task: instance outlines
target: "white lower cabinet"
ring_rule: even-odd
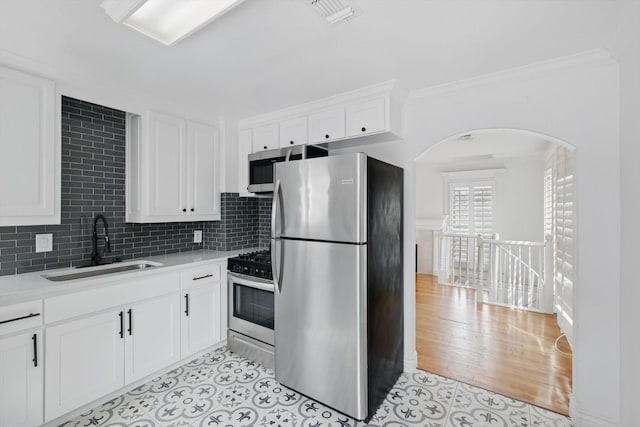
[[[180,306],[178,295],[174,293],[132,305],[47,328],[46,339],[46,419],[51,420],[128,384],[151,374],[180,360]]]
[[[0,427],[29,427],[41,425],[43,421],[43,371],[41,358],[41,331],[38,330],[0,339]]]
[[[183,292],[182,304],[183,308],[181,342],[183,356],[196,353],[220,341],[221,340],[220,309],[220,284],[217,282],[193,287]]]
[[[118,309],[108,312],[94,315],[47,328],[45,343],[46,352],[45,361],[46,368],[45,381],[45,419],[49,421],[124,386],[124,319],[122,310]]]
[[[143,379],[219,342],[222,334],[221,282],[224,278],[223,263],[218,261],[156,275],[139,276],[129,282],[120,280],[107,286],[52,297],[44,299],[44,377],[41,366],[32,366],[33,333],[0,340],[0,427],[40,425],[43,420],[49,422],[135,382]],[[44,380],[44,405],[42,401],[43,376]],[[29,311],[40,312],[34,307],[27,307]],[[40,334],[35,337],[39,348]]]
[[[180,304],[176,294],[171,294],[153,300],[144,302],[127,307],[126,311],[125,360],[125,383],[130,383],[149,375],[180,360]]]

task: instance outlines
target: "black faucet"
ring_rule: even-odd
[[[108,224],[106,219],[101,213],[95,217],[93,224],[92,246],[91,259],[91,265],[99,265],[103,255],[108,252],[110,253],[111,249],[108,232]],[[98,237],[97,232],[97,224],[99,220],[102,220],[104,229],[104,237]],[[104,240],[105,243],[102,249],[101,254],[98,250],[98,240]]]

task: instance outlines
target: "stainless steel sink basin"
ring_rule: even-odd
[[[116,265],[110,264],[112,265],[84,268],[80,271],[74,272],[46,274],[41,276],[48,280],[56,282],[62,281],[66,281],[99,276],[122,272],[133,271],[142,271],[163,265],[159,263],[148,261],[133,261],[129,262],[119,263]]]

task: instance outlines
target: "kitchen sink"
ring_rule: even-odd
[[[132,261],[128,262],[119,263],[116,265],[111,264],[109,265],[84,268],[80,271],[61,273],[46,274],[41,276],[48,280],[56,282],[73,280],[93,277],[128,271],[143,271],[163,265],[159,263],[148,261]]]

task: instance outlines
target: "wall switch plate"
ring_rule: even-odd
[[[36,244],[36,253],[43,252],[49,252],[53,250],[53,234],[50,233],[46,234],[37,234],[35,238]]]
[[[193,241],[195,243],[202,243],[203,239],[202,230],[194,230],[194,234]]]

